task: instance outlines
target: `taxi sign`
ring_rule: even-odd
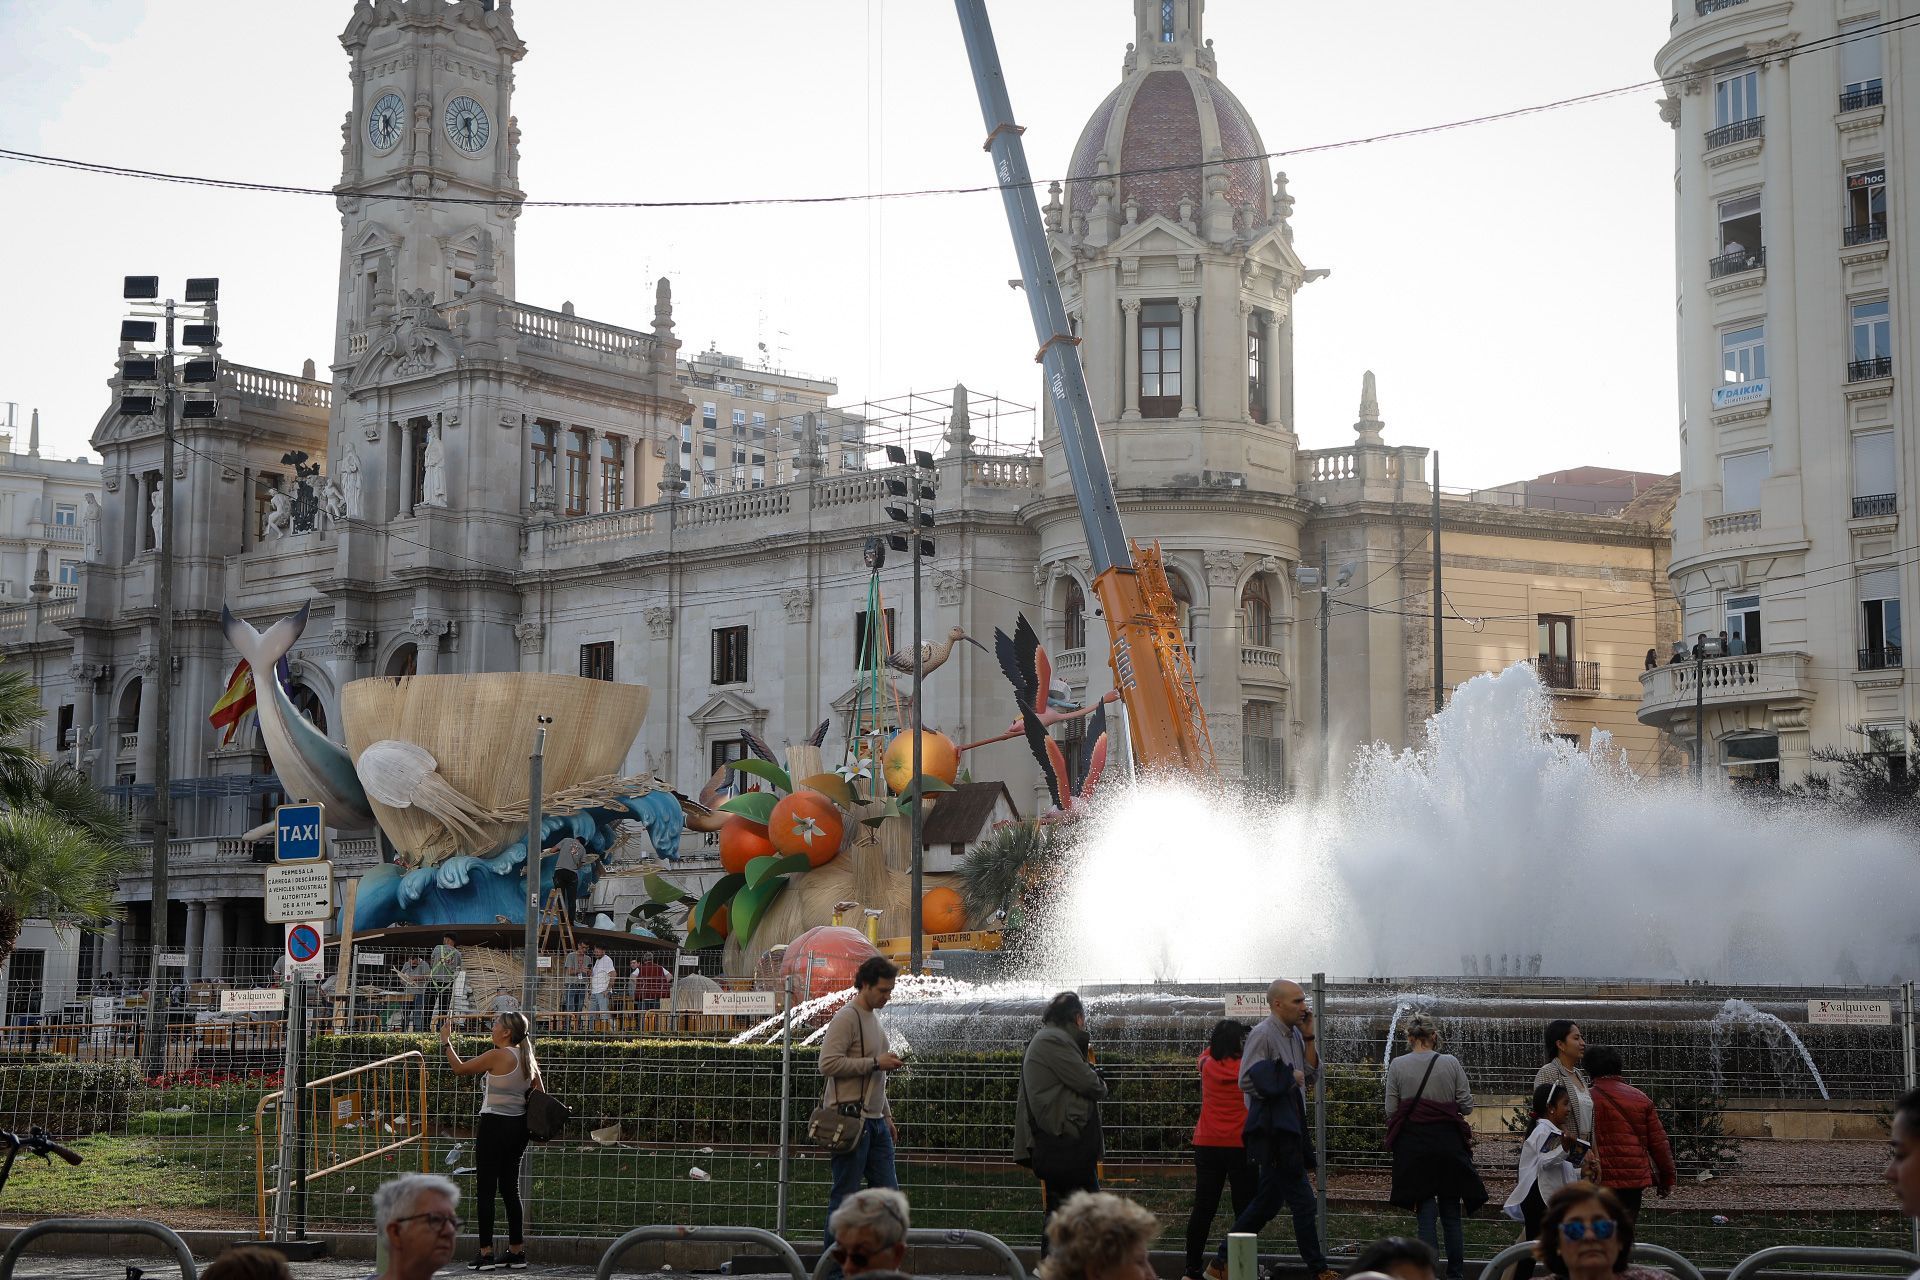
[[[324,807],[319,804],[280,805],[276,810],[275,845],[275,859],[281,862],[321,860],[325,853],[325,832]]]

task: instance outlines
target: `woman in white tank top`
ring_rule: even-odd
[[[519,1165],[528,1141],[526,1106],[528,1093],[538,1085],[539,1073],[526,1017],[517,1011],[499,1014],[492,1023],[492,1047],[470,1059],[462,1059],[451,1043],[451,1017],[442,1024],[442,1045],[456,1075],[482,1077],[482,1101],[476,1130],[475,1153],[477,1183],[479,1252],[469,1267],[474,1270],[526,1269],[527,1261],[522,1237],[523,1215],[518,1186]],[[505,1204],[509,1247],[504,1257],[496,1257],[492,1245],[495,1192]]]

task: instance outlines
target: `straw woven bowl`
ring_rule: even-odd
[[[619,773],[644,720],[650,695],[647,687],[555,674],[492,673],[368,678],[347,683],[342,693],[342,713],[348,750],[356,762],[375,741],[394,739],[419,745],[436,758],[438,776],[483,811],[522,805],[528,800],[528,762],[539,715],[552,717],[544,758],[543,793]],[[422,863],[427,840],[444,829],[432,818],[414,808],[397,808],[369,798],[374,815],[406,863]],[[463,851],[485,857],[525,830],[523,820],[483,824],[494,844]]]

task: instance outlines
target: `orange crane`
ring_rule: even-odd
[[[1040,347],[1035,360],[1042,365],[1094,568],[1093,589],[1110,632],[1112,672],[1126,715],[1129,738],[1136,762],[1147,770],[1176,770],[1209,780],[1217,773],[1214,755],[1189,656],[1157,543],[1143,546],[1125,537],[1077,349],[1048,253],[1044,229],[1022,143],[1022,128],[1016,125],[983,0],[955,0],[988,134],[984,149],[991,153]]]

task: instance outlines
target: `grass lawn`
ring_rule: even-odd
[[[166,1218],[169,1210],[204,1209],[227,1199],[231,1174],[207,1171],[177,1144],[154,1138],[95,1136],[80,1138],[69,1144],[84,1157],[84,1164],[72,1168],[56,1159],[50,1166],[24,1156],[17,1161],[0,1201],[9,1213],[68,1216],[144,1216]],[[247,1161],[246,1188],[249,1200],[252,1194],[252,1158]]]

